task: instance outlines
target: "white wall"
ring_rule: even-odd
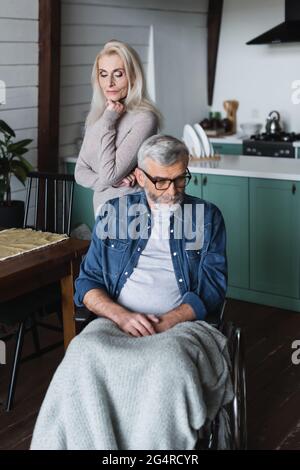
[[[218,58],[214,98],[212,110],[225,112],[223,108],[223,100],[228,99],[237,99],[240,103],[238,113],[238,123],[254,121],[264,124],[268,113],[275,108],[280,112],[288,130],[300,132],[300,104],[292,104],[292,82],[300,78],[300,43],[246,46],[245,43],[283,21],[284,17],[284,0],[224,0],[224,6]]]
[[[156,102],[165,118],[165,131],[173,134],[181,138],[183,125],[187,122],[195,122],[206,116],[206,32],[207,0],[191,0],[184,2],[177,0],[162,1],[157,0],[62,0],[62,48],[61,81],[60,140],[60,157],[76,155],[77,151],[74,142],[79,137],[90,102],[91,96],[90,76],[95,56],[107,40],[114,38],[129,42],[141,56],[145,69],[154,72]],[[153,33],[153,56],[149,47],[151,26]],[[148,64],[152,56],[155,63]]]
[[[25,156],[35,168],[37,164],[37,124],[38,114],[37,110],[38,100],[38,0],[1,0],[0,11],[0,80],[4,80],[6,87],[6,104],[0,105],[0,118],[7,122],[15,131],[17,139],[33,139],[30,150]],[[25,191],[23,185],[13,178],[12,185],[12,199],[25,199]]]
[[[38,0],[0,0],[0,80],[4,80],[6,87],[6,104],[0,105],[0,118],[6,121],[16,132],[17,139],[29,138],[33,140],[29,151],[25,156],[35,168],[37,164],[37,124],[38,112],[37,108],[38,102]],[[12,199],[25,199],[25,189],[14,177],[12,183]]]

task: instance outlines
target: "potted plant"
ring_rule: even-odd
[[[11,200],[11,179],[13,175],[25,186],[26,179],[29,172],[33,170],[33,168],[29,162],[22,156],[28,152],[28,146],[32,141],[32,139],[26,139],[16,142],[14,140],[16,136],[14,132],[5,121],[0,120],[0,227],[22,227],[24,215],[24,201]]]

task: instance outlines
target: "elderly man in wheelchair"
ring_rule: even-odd
[[[95,317],[71,343],[51,382],[35,427],[31,449],[117,449],[176,450],[208,448],[245,448],[245,380],[240,351],[240,332],[222,321],[227,282],[226,241],[224,221],[218,208],[209,202],[185,194],[185,188],[191,177],[188,168],[189,155],[185,144],[171,136],[155,135],[146,140],[139,150],[135,175],[142,190],[119,199],[113,199],[104,204],[96,221],[89,250],[82,263],[79,277],[76,281],[75,303]]]

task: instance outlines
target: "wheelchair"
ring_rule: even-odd
[[[206,321],[224,334],[228,341],[228,347],[231,364],[231,377],[234,395],[233,400],[225,408],[229,418],[229,422],[230,434],[228,440],[228,448],[226,445],[226,450],[247,450],[247,414],[246,391],[245,347],[242,331],[231,322],[225,322],[224,318],[224,314],[226,303],[226,299],[222,306],[221,311],[213,315],[208,315]],[[204,449],[211,450],[215,450],[219,449],[218,434],[220,415],[220,410],[213,422],[209,424],[203,437],[197,442],[196,449],[202,450]]]
[[[236,327],[232,322],[225,322],[224,318],[224,314],[226,303],[225,299],[220,312],[220,310],[213,314],[209,314],[206,319],[208,323],[218,329],[228,339],[228,347],[231,364],[231,377],[234,395],[233,400],[224,408],[229,418],[229,435],[227,441],[226,450],[247,450],[247,421],[246,388],[245,351],[243,336],[241,329]],[[196,443],[195,450],[217,450],[220,448],[219,443],[219,426],[221,409],[219,411],[214,420],[206,426],[201,436]],[[75,314],[75,321],[82,324],[81,329],[98,316],[83,307],[79,308],[77,306]]]

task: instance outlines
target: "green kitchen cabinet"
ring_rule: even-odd
[[[262,179],[250,179],[250,257],[251,261],[250,270],[250,288],[256,291],[294,298],[299,298],[299,272],[300,222],[300,183],[291,181]]]
[[[243,288],[249,288],[249,215],[248,192],[248,178],[213,175],[203,175],[193,172],[191,181],[187,188],[188,194],[202,198],[215,204],[221,211],[223,215],[226,227],[227,239],[228,275],[228,285]]]
[[[243,148],[242,144],[231,144],[212,142],[212,143],[215,153],[223,155],[242,155],[243,153]]]
[[[93,192],[90,188],[85,188],[75,183],[74,188],[74,194],[72,216],[71,227],[74,228],[81,224],[86,224],[92,231],[95,221],[93,206]],[[66,163],[67,172],[70,174],[74,174],[75,167],[75,163],[70,162]]]
[[[226,227],[227,237],[228,277],[228,297],[296,311],[300,312],[300,182],[257,178],[239,177],[193,173],[191,182],[187,188],[188,193],[212,202],[219,207],[223,215]]]
[[[210,175],[202,175],[202,194],[204,199],[213,203],[220,209],[223,215],[226,227],[227,241],[228,273],[228,285],[241,288],[249,288],[249,215],[248,192],[248,178],[228,176]]]

